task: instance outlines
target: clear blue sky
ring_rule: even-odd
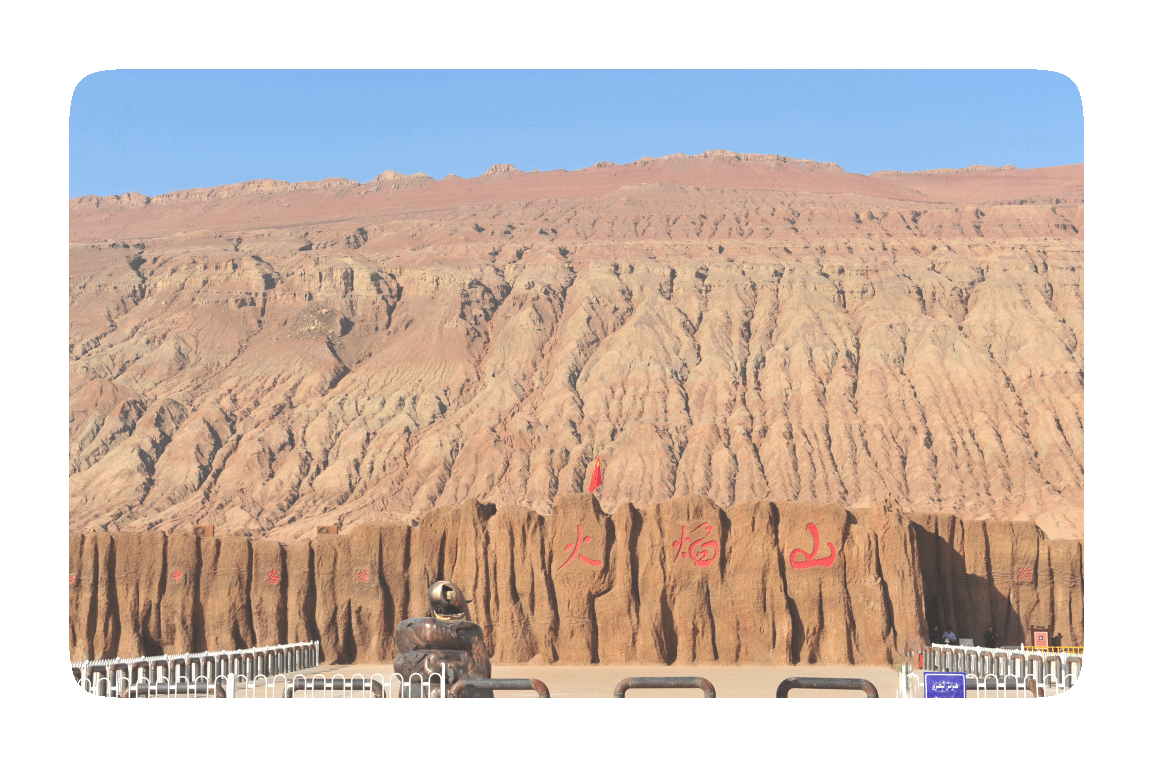
[[[1062,74],[1029,70],[589,71],[337,71],[119,70],[94,73],[77,84],[70,107],[69,196],[139,192],[149,195],[263,178],[299,181],[341,176],[363,182],[385,170],[474,177],[495,163],[510,163],[522,170],[579,169],[605,159],[623,164],[642,157],[720,149],[835,162],[853,173],[978,165],[1039,167],[1084,161],[1084,120],[1078,87]]]

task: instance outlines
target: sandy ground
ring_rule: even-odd
[[[627,677],[703,677],[713,683],[718,698],[773,698],[781,681],[788,677],[832,677],[863,678],[874,684],[880,698],[897,698],[898,672],[890,667],[840,666],[791,666],[769,667],[741,666],[570,666],[562,665],[540,666],[503,666],[493,665],[492,678],[536,678],[545,683],[552,698],[611,698],[618,682]],[[338,673],[348,677],[357,674],[369,677],[375,674],[386,680],[392,673],[392,665],[324,665],[305,671],[304,675],[321,674],[330,677]],[[704,695],[700,689],[629,689],[626,698],[699,698]],[[865,692],[853,691],[793,689],[789,694],[789,698],[866,698]],[[531,698],[537,695],[531,691],[497,691],[495,698]],[[1010,691],[1007,698],[1034,698],[1032,693]],[[984,698],[975,691],[967,691],[967,698]],[[920,687],[913,692],[912,698],[922,698]],[[1057,690],[1050,690],[1049,695],[1057,695]]]
[[[787,667],[713,666],[494,666],[491,671],[494,678],[536,678],[545,683],[553,698],[611,698],[616,684],[626,677],[658,677],[669,676],[704,677],[714,685],[718,697],[775,697],[778,684],[787,677],[842,677],[863,678],[875,684],[880,698],[896,698],[898,673],[889,667],[791,666]],[[304,673],[330,676],[339,673],[347,677],[358,673],[366,677],[376,674],[386,677],[392,673],[391,665],[354,664],[350,665],[321,665]],[[700,689],[678,690],[656,690],[630,689],[626,697],[700,698],[704,695]],[[794,689],[789,698],[865,698],[865,693],[856,691],[823,691]],[[533,691],[497,691],[496,698],[523,698],[537,696]]]

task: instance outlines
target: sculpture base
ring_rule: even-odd
[[[445,694],[459,680],[467,678],[477,678],[484,679],[489,677],[489,668],[488,659],[480,662],[467,650],[410,650],[410,653],[400,654],[392,664],[392,670],[407,680],[413,680],[411,698],[416,699],[425,699],[425,691],[417,686],[417,680],[429,680],[432,675],[440,676],[442,663],[444,666],[444,686]],[[467,687],[461,699],[493,699],[493,691],[475,691]],[[441,698],[441,681],[433,676],[429,691],[429,697],[435,699]],[[412,675],[420,675],[414,679]]]
[[[428,681],[431,675],[439,674],[444,664],[446,691],[460,679],[488,679],[491,675],[491,668],[487,649],[484,644],[481,628],[473,622],[445,620],[428,617],[418,617],[404,620],[396,627],[395,636],[399,653],[393,664],[394,670],[408,682],[413,674],[419,674],[422,680]],[[493,692],[467,689],[461,698],[493,698]],[[440,697],[440,684],[430,689],[433,697]],[[420,688],[411,689],[413,697],[423,697],[424,693]]]

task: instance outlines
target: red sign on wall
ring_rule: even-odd
[[[1049,647],[1048,636],[1048,631],[1036,631],[1033,633],[1034,639],[1033,647]]]
[[[794,549],[790,555],[791,568],[802,569],[818,566],[830,568],[836,556],[836,549],[832,543],[826,543],[830,553],[825,557],[817,557],[821,548],[821,541],[816,523],[809,523],[807,528],[813,540],[813,550],[807,554],[803,549]]]
[[[603,565],[603,562],[591,559],[579,554],[582,543],[589,543],[593,540],[591,536],[584,536],[582,525],[577,525],[577,534],[575,543],[565,544],[565,551],[573,550],[569,557],[562,565],[558,567],[558,571],[567,565],[576,557],[586,564],[599,567]]]
[[[717,540],[706,541],[714,530],[711,524],[704,522],[695,527],[692,532],[687,532],[687,526],[683,525],[681,538],[672,543],[676,553],[674,558],[678,556],[691,560],[697,567],[706,567],[715,562],[719,554],[719,545]],[[705,529],[699,538],[691,539],[691,535],[699,532]]]

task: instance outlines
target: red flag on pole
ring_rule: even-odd
[[[601,462],[598,454],[596,459],[589,487],[589,492],[591,493],[602,484]]]

